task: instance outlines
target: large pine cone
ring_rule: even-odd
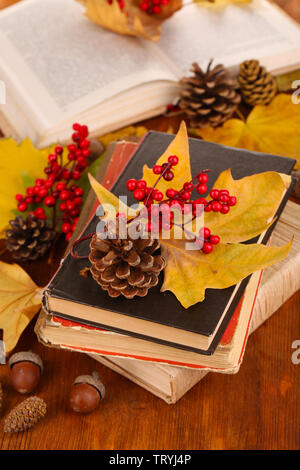
[[[261,66],[257,60],[247,60],[240,65],[240,69],[238,77],[238,80],[243,98],[246,103],[252,106],[259,105],[265,105],[269,104],[277,93],[277,86],[275,78],[271,74],[267,72],[265,67]]]
[[[10,221],[11,229],[6,231],[6,245],[8,250],[12,252],[15,259],[26,261],[31,260],[35,260],[45,255],[51,246],[51,243],[55,236],[55,231],[49,228],[44,220],[37,219],[34,215],[29,214],[24,222],[22,216],[18,216],[13,220]]]
[[[17,432],[24,431],[32,427],[39,422],[42,417],[44,417],[47,411],[47,406],[44,400],[38,397],[35,396],[28,398],[22,402],[11,411],[6,418],[4,424],[4,432],[14,433]]]
[[[192,63],[194,76],[182,78],[180,82],[182,86],[181,97],[179,104],[180,108],[185,112],[190,119],[191,126],[199,128],[210,126],[215,127],[221,124],[230,118],[236,109],[241,100],[240,95],[236,92],[237,84],[236,80],[231,77],[227,69],[221,64],[217,65],[211,69],[212,62],[211,60],[205,73],[197,63]]]
[[[165,260],[159,255],[152,254],[160,247],[159,241],[155,239],[140,239],[135,240],[118,238],[114,239],[109,238],[102,240],[95,233],[90,244],[90,252],[89,259],[92,264],[91,271],[92,276],[103,289],[106,290],[111,297],[117,297],[121,295],[131,300],[134,296],[146,296],[149,289],[158,284],[158,277],[160,273],[165,266]]]

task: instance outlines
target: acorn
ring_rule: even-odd
[[[76,412],[85,414],[90,413],[96,409],[99,405],[100,401],[104,399],[105,393],[105,388],[100,380],[97,372],[93,372],[92,375],[86,375],[78,376],[75,380],[73,384],[69,399],[72,410]]]
[[[35,390],[40,380],[41,375],[43,371],[43,363],[40,357],[36,354],[31,351],[25,351],[13,354],[9,360],[9,365],[11,372],[11,381],[13,388],[17,391],[22,394],[29,394]]]

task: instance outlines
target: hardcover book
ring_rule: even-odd
[[[123,334],[158,343],[167,347],[173,347],[196,353],[211,355],[215,350],[238,304],[250,278],[245,279],[238,285],[223,290],[209,289],[204,301],[185,310],[171,292],[159,293],[160,284],[151,290],[145,298],[129,300],[125,299],[110,299],[93,280],[81,278],[79,272],[86,265],[86,261],[72,258],[70,254],[64,260],[60,269],[45,291],[44,304],[47,312],[54,312],[56,316]],[[205,167],[212,170],[212,182],[223,169],[231,168],[234,179],[268,170],[273,170],[289,175],[294,165],[294,160],[224,147],[219,145],[200,141],[196,139],[190,139],[190,148],[192,172],[196,173]],[[139,178],[144,164],[153,165],[156,159],[166,148],[173,136],[155,132],[150,132],[140,146],[123,173],[115,184],[112,190],[118,196],[126,193],[125,184],[128,179],[134,177]],[[97,221],[96,215],[90,222],[83,235],[94,232]],[[290,187],[285,195],[277,212],[279,217],[288,197]],[[259,240],[266,244],[275,224]],[[81,251],[88,254],[88,244]]]

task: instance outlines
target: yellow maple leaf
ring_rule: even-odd
[[[291,247],[291,242],[283,247],[268,247],[258,244],[220,244],[214,247],[213,253],[206,255],[199,251],[189,251],[185,249],[185,242],[181,240],[167,240],[162,243],[162,255],[166,261],[166,266],[164,272],[164,282],[161,289],[163,291],[169,290],[173,292],[182,305],[187,308],[196,303],[204,300],[205,296],[205,291],[207,288],[222,289],[229,287],[238,283],[250,274],[278,262],[287,256]]]
[[[4,230],[8,227],[8,222],[13,216],[13,211],[18,206],[14,196],[18,193],[25,193],[24,183],[22,177],[22,171],[26,171],[26,174],[35,179],[44,176],[43,169],[47,166],[49,151],[52,149],[37,150],[28,138],[19,144],[11,138],[0,140],[0,173],[1,177],[0,182],[0,236],[4,236]]]
[[[139,36],[154,41],[158,41],[160,37],[162,22],[182,7],[182,0],[173,0],[167,4],[159,15],[148,15],[140,9],[136,0],[126,0],[124,8],[122,10],[116,0],[112,0],[109,4],[107,0],[77,0],[85,6],[86,10],[86,16],[92,21],[108,29],[120,34],[135,36]]]
[[[292,158],[297,160],[296,168],[300,168],[300,106],[292,103],[291,96],[284,94],[278,94],[268,106],[258,105],[251,111],[246,121],[235,119],[231,119],[225,122],[223,126],[214,129],[210,127],[199,129],[192,129],[192,132],[205,140],[218,143],[229,146],[247,149],[265,153],[269,153]]]
[[[205,223],[213,233],[217,233],[220,237],[223,243],[234,243],[249,240],[263,232],[272,224],[275,210],[279,206],[285,186],[284,181],[278,173],[274,172],[266,172],[245,177],[238,180],[233,179],[230,170],[226,170],[219,175],[213,187],[220,189],[225,187],[229,192],[237,197],[238,202],[236,206],[232,207],[229,213],[225,215],[211,212],[205,214]]]
[[[15,346],[21,334],[31,320],[39,310],[41,306],[41,301],[40,296],[42,289],[38,288],[25,271],[21,267],[16,264],[8,264],[0,261],[0,328],[3,329],[6,352],[10,352]]]

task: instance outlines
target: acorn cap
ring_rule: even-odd
[[[96,388],[99,393],[101,401],[105,396],[105,387],[103,384],[99,379],[99,375],[95,372],[94,371],[92,375],[84,375],[78,376],[75,380],[73,384],[73,386],[75,386],[79,384],[88,384]]]
[[[12,368],[14,364],[22,362],[30,362],[36,365],[40,368],[42,374],[43,372],[43,363],[39,355],[36,354],[31,351],[22,351],[24,352],[19,352],[12,355],[9,360],[9,367]]]

